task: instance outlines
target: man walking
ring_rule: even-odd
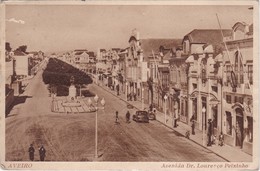
[[[28,149],[29,155],[29,157],[31,161],[34,161],[34,154],[35,150],[32,143],[31,145],[30,143],[29,151]]]
[[[126,116],[126,123],[130,123],[130,113],[131,112],[127,111]]]
[[[39,150],[40,160],[40,161],[44,161],[46,153],[46,151],[43,145],[42,145]]]
[[[119,97],[119,84],[117,84],[116,87],[117,94]]]
[[[116,111],[116,124],[119,124],[119,120],[118,111]]]
[[[192,119],[190,119],[192,131],[192,135],[195,135],[195,118],[193,114],[191,118]]]

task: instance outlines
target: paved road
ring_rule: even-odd
[[[17,104],[6,119],[6,161],[27,161],[29,157],[27,151],[30,143],[33,143],[36,149],[43,143],[47,151],[46,160],[51,161],[92,161],[94,154],[95,113],[77,114],[58,114],[50,112],[51,101],[46,88],[42,80],[40,71],[32,80],[19,100],[20,104]],[[132,121],[130,124],[125,123],[126,103],[118,99],[96,85],[90,85],[89,89],[93,92],[97,93],[100,98],[104,97],[106,101],[105,110],[98,110],[98,153],[100,157],[98,160],[103,161],[197,161],[225,161],[214,154],[168,129],[156,121],[152,121],[149,123],[137,123]],[[115,124],[115,111],[119,110],[120,121],[119,125]],[[39,160],[38,152],[36,152],[35,159]],[[130,111],[132,115],[134,111]]]

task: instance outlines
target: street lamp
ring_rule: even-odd
[[[128,82],[126,82],[125,85],[126,85],[125,89],[126,97],[126,101],[128,101]]]
[[[98,138],[97,135],[98,137],[97,126],[98,126],[97,119],[97,115],[98,105],[98,101],[99,97],[96,95],[94,98],[94,99],[96,103],[96,114],[95,129],[95,158],[97,159],[98,158],[97,149]]]
[[[167,96],[167,95],[164,96],[165,104],[165,125],[166,123],[166,101],[168,97]]]
[[[205,106],[203,106],[202,111],[202,123],[203,135],[202,136],[203,146],[205,146],[205,131],[204,124],[205,124],[204,121],[205,123],[204,119],[205,121],[206,110]]]
[[[143,94],[144,92],[144,88],[142,88],[142,111],[144,108],[144,98]]]
[[[96,103],[96,115],[95,130],[95,159],[99,158],[98,157],[97,148],[98,150],[98,130],[97,132],[98,125],[97,118],[98,104],[98,100],[100,98],[96,95],[94,98],[94,99]],[[101,105],[104,106],[105,104],[105,102],[104,97],[101,101]]]
[[[79,85],[80,91],[80,98],[82,96],[81,87],[80,83]]]

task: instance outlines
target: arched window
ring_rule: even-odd
[[[242,65],[241,59],[242,57],[240,52],[238,51],[236,51],[235,54],[235,64],[234,71],[236,75],[236,79],[238,84],[243,84],[244,82],[243,67],[243,63]]]

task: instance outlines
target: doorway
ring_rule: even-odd
[[[237,147],[241,147],[242,149],[243,145],[243,137],[244,137],[243,133],[244,135],[243,130],[243,112],[242,110],[238,108],[239,109],[234,110],[236,111],[236,124],[235,131],[236,141],[236,145]]]
[[[202,122],[202,128],[204,125],[204,130],[207,130],[207,112],[208,114],[207,108],[207,104],[206,97],[202,97],[202,109],[205,108],[206,109],[206,113],[202,113],[202,119],[203,117]],[[203,131],[203,128],[202,129]]]

